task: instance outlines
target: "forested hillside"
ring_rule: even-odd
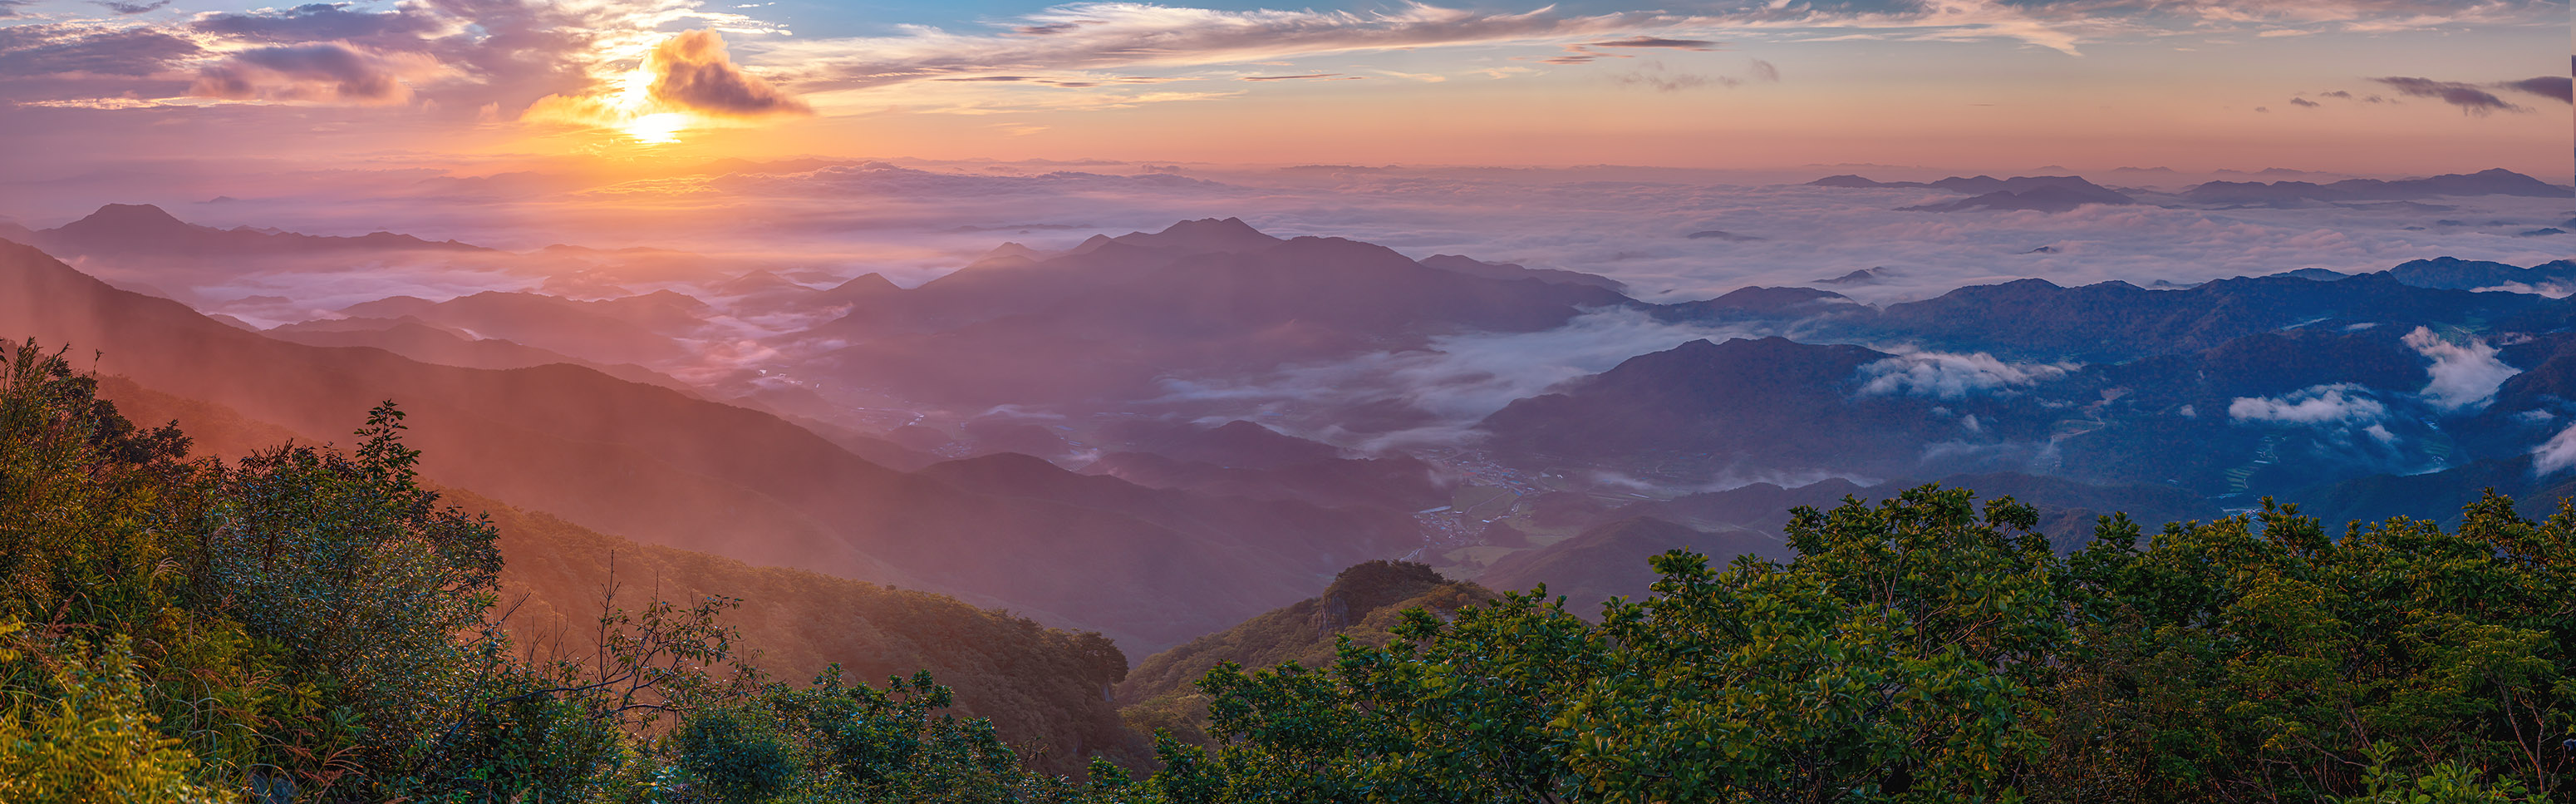
[[[967,605],[952,598],[792,569],[756,566],[723,557],[636,542],[592,531],[554,516],[513,507],[468,490],[440,488],[443,503],[488,515],[503,564],[497,578],[495,619],[522,649],[548,655],[588,655],[599,646],[597,622],[605,606],[635,608],[654,600],[689,601],[719,596],[747,601],[724,617],[744,655],[772,674],[808,678],[837,662],[856,680],[874,680],[928,670],[956,692],[958,712],[992,720],[999,735],[1033,754],[1035,766],[1073,772],[1093,753],[1140,760],[1149,747],[1124,729],[1106,691],[1126,674],[1128,659],[1103,636],[1049,629],[1025,618]],[[100,379],[98,395],[133,422],[177,422],[191,439],[191,455],[240,457],[306,438],[219,405],[158,393],[119,376]]]
[[[185,433],[134,427],[54,350],[14,347],[0,398],[0,801],[1310,802],[2049,801],[2531,802],[2565,800],[2576,761],[2576,507],[2533,522],[2496,496],[2467,507],[2454,530],[2408,518],[2335,530],[2284,507],[2149,532],[2115,516],[2072,555],[2051,549],[2034,508],[1929,485],[1881,502],[1793,512],[1785,561],[1743,556],[1721,569],[1683,550],[1657,556],[1651,598],[1613,604],[1596,623],[1540,591],[1432,613],[1478,593],[1404,564],[1362,564],[1304,611],[1279,611],[1194,654],[1298,661],[1345,616],[1390,633],[1384,645],[1341,639],[1329,666],[1254,670],[1219,661],[1198,680],[1213,749],[1165,736],[1146,779],[1097,762],[1080,782],[1029,768],[987,721],[952,719],[954,697],[928,672],[877,686],[762,672],[735,624],[824,631],[856,621],[763,621],[730,597],[634,599],[595,617],[596,648],[550,655],[494,620],[509,604],[504,562],[554,560],[501,548],[494,525],[529,515],[471,513],[419,484],[398,407],[379,406],[347,450],[287,445],[226,463],[193,458]],[[882,659],[1020,676],[1102,671],[1115,650],[1047,665],[970,658],[972,647],[886,641]],[[783,573],[740,582],[743,594],[861,595]],[[1168,685],[1199,658],[1150,659],[1136,684]],[[642,552],[633,567],[725,577],[727,570]],[[1012,631],[995,617],[965,640]],[[566,555],[608,545],[565,537]],[[601,576],[557,567],[567,585]],[[1080,636],[1039,643],[1094,647]]]

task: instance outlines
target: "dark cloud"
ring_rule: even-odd
[[[2499,110],[2519,112],[2528,110],[2523,107],[2510,103],[2485,90],[2466,83],[2438,81],[2419,77],[2377,77],[2370,80],[2387,85],[2404,95],[2435,98],[2462,109],[2463,113],[2483,116]]]
[[[2342,99],[2354,99],[2353,95],[2347,91],[2338,90],[2318,93],[2320,97],[2324,97]]]
[[[0,0],[0,18],[17,16],[16,7],[34,4],[35,0]]]
[[[695,30],[676,35],[657,46],[652,56],[657,76],[650,90],[655,98],[693,110],[735,117],[752,117],[783,114],[809,115],[812,108],[731,63],[720,35],[714,30]]]
[[[2313,108],[2319,107],[2323,104],[2308,100],[2302,97],[2294,97],[2288,102],[2294,106]]]
[[[140,77],[163,71],[174,62],[202,54],[201,47],[186,39],[144,28],[110,29],[73,24],[35,24],[0,27],[0,77],[27,77],[71,74]]]
[[[1758,59],[1751,59],[1750,66],[1752,77],[1756,80],[1770,82],[1779,82],[1780,74],[1776,66],[1764,60]]]
[[[1723,47],[1722,43],[1703,40],[1672,39],[1644,36],[1634,36],[1621,39],[1584,43],[1593,47],[1654,48],[1678,49],[1696,51],[1711,51]]]
[[[407,4],[385,12],[350,11],[346,4],[316,4],[302,5],[280,11],[217,14],[193,21],[189,26],[199,32],[256,41],[295,43],[338,40],[368,41],[397,36],[415,39],[447,30],[452,24],[424,7]]]
[[[261,48],[236,53],[220,63],[204,68],[188,92],[193,96],[239,100],[290,100],[358,104],[388,104],[408,101],[412,94],[394,66],[378,55],[340,44],[310,44]]]
[[[123,15],[131,15],[147,13],[169,5],[172,0],[159,0],[146,4],[126,2],[120,2],[116,0],[90,0],[93,4],[103,7],[115,13]]]
[[[2567,76],[2543,76],[2498,84],[2503,88],[2549,98],[2564,102],[2576,103],[2576,81]]]

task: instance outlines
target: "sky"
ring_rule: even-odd
[[[167,174],[269,165],[488,175],[551,165],[650,175],[652,165],[713,159],[865,158],[1158,161],[1190,165],[1645,166],[1751,171],[1850,165],[2002,172],[2168,166],[2188,171],[2282,167],[2347,175],[2423,175],[2503,167],[2566,183],[2572,174],[2565,0],[1676,0],[1651,6],[1608,2],[1173,2],[541,0],[399,0],[255,6],[186,0],[0,0],[0,169],[21,177],[11,195],[141,171]],[[0,198],[0,214],[27,206],[25,198]]]

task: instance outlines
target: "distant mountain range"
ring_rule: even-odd
[[[2492,169],[2472,174],[2452,174],[2405,180],[2352,179],[2320,184],[2301,181],[2255,182],[2212,181],[2185,190],[2182,196],[2196,202],[2253,205],[2273,205],[2303,201],[2406,200],[2443,196],[2499,195],[2566,198],[2576,194],[2576,190],[2503,169]]]
[[[2499,168],[2468,174],[2452,174],[2403,180],[2349,179],[2323,184],[2293,180],[2268,182],[2216,180],[2189,187],[2170,197],[2175,201],[2224,206],[2281,206],[2326,202],[2374,202],[2409,201],[2447,196],[2501,195],[2539,197],[2576,197],[2576,188],[2551,184],[2530,176]],[[2075,176],[1990,177],[1952,177],[1930,182],[1883,182],[1845,173],[1808,182],[1810,186],[1845,188],[1914,188],[1946,190],[1972,196],[1960,200],[1903,207],[1907,211],[1959,212],[1976,210],[2065,212],[2086,204],[2123,205],[2141,203],[2132,193],[2109,189]],[[2297,174],[2293,171],[2264,171],[2268,174]]]
[[[412,236],[381,231],[353,237],[311,235],[245,227],[221,229],[185,223],[153,204],[109,204],[80,219],[53,229],[30,230],[14,224],[0,223],[0,239],[14,240],[65,256],[113,255],[198,256],[221,257],[272,255],[298,255],[358,251],[432,251],[475,252],[491,250],[453,240],[431,241]]]
[[[223,404],[251,418],[318,441],[337,440],[367,407],[391,397],[413,412],[413,439],[432,456],[425,469],[433,479],[642,541],[956,594],[974,602],[1006,605],[1053,623],[1104,631],[1143,649],[1166,645],[1295,598],[1313,579],[1361,558],[1403,552],[1414,535],[1405,520],[1330,510],[1291,500],[1257,502],[1145,489],[1112,478],[1077,475],[1037,461],[953,465],[915,475],[884,469],[787,420],[561,364],[495,371],[424,364],[375,349],[323,348],[269,339],[206,319],[180,304],[112,289],[28,247],[0,245],[0,328],[109,355],[98,366],[156,391]]]

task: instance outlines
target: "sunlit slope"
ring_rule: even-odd
[[[699,552],[649,545],[599,533],[551,515],[516,508],[466,489],[442,489],[443,503],[490,515],[500,535],[502,597],[496,610],[520,647],[547,656],[587,656],[597,645],[596,623],[604,603],[632,610],[655,598],[685,605],[712,595],[742,600],[721,622],[741,630],[743,648],[780,681],[798,682],[837,662],[855,679],[872,681],[925,669],[956,690],[962,714],[991,718],[1004,738],[1036,751],[1041,766],[1069,772],[1092,752],[1127,758],[1140,750],[1101,691],[1125,677],[1127,658],[1103,636],[1057,630],[1006,612],[977,608],[947,596],[883,586],[794,569],[763,567]],[[236,456],[307,436],[241,415],[224,406],[153,391],[123,377],[105,377],[99,393],[135,422],[177,423],[191,436],[195,455]]]
[[[1349,560],[1397,549],[1380,535],[1314,531],[1258,517],[1194,518],[1169,527],[1152,500],[1039,499],[1020,494],[1007,478],[933,479],[896,472],[857,457],[809,431],[767,414],[697,399],[563,364],[499,371],[428,365],[368,348],[320,348],[280,342],[216,323],[175,302],[115,290],[30,248],[0,244],[0,332],[101,352],[96,368],[178,396],[212,401],[295,432],[326,437],[353,429],[368,406],[393,398],[412,414],[412,440],[429,454],[425,472],[440,484],[477,490],[509,504],[552,513],[601,532],[767,564],[953,593],[981,605],[1004,605],[1048,623],[1101,630],[1135,651],[1169,645],[1287,601]]]

